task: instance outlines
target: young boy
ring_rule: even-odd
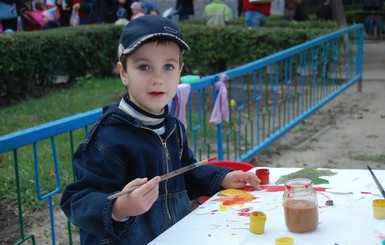
[[[133,20],[126,26],[121,35],[118,54],[119,58],[118,67],[123,85],[127,88],[127,93],[119,103],[110,105],[77,149],[73,162],[77,180],[65,188],[62,196],[61,207],[71,222],[80,228],[81,244],[131,244],[135,245],[146,244],[188,214],[190,199],[205,195],[212,195],[224,188],[241,188],[248,183],[259,190],[259,180],[255,174],[205,165],[161,182],[159,176],[196,162],[192,153],[188,146],[184,126],[169,112],[168,105],[176,93],[183,65],[183,52],[190,48],[183,40],[183,35],[177,26],[169,19],[154,15],[147,15]],[[111,200],[107,199],[108,195],[137,186],[133,192]]]

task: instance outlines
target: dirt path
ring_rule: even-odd
[[[305,124],[299,126],[286,136],[281,139],[276,145],[269,149],[272,152],[261,158],[262,163],[256,164],[274,167],[314,167],[337,168],[366,168],[366,164],[370,164],[373,168],[385,169],[385,94],[385,81],[371,81],[363,84],[363,93],[356,92],[356,85],[354,85],[323,108],[313,116],[306,120]],[[311,136],[309,134],[312,132],[316,133]]]
[[[261,156],[256,158],[258,165],[276,167],[314,167],[337,168],[365,168],[368,163],[372,168],[385,169],[385,41],[371,40],[365,40],[364,46],[363,77],[362,93],[357,93],[357,86],[354,85],[336,98],[311,117],[303,124],[298,126],[276,144],[268,149]]]

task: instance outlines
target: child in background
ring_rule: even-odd
[[[140,2],[133,2],[130,7],[131,7],[132,14],[131,19],[132,20],[145,15],[144,12],[144,10],[141,5]]]
[[[129,21],[127,18],[127,10],[125,8],[121,7],[119,7],[117,11],[117,18],[119,18],[115,22],[116,25],[127,25]]]
[[[225,188],[243,188],[247,183],[259,190],[259,180],[254,173],[238,171],[208,165],[204,165],[161,182],[159,176],[196,162],[192,152],[189,148],[184,126],[169,110],[168,104],[176,94],[183,66],[183,53],[190,49],[178,27],[172,20],[156,15],[145,15],[129,22],[122,32],[119,42],[117,66],[119,70],[121,80],[128,93],[117,103],[111,104],[104,112],[93,128],[79,146],[73,158],[73,164],[77,180],[66,187],[63,193],[60,206],[72,223],[80,228],[81,244],[112,244],[139,245],[148,243],[189,213],[190,200],[202,196],[210,196]],[[136,190],[109,201],[108,196],[119,191],[129,190],[135,186]]]
[[[151,15],[160,15],[160,14],[159,10],[154,8],[154,10],[153,8],[150,12]]]

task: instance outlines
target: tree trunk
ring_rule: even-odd
[[[347,26],[346,18],[345,17],[344,10],[342,2],[342,0],[330,0],[330,3],[332,12],[333,20],[335,21],[343,28]]]

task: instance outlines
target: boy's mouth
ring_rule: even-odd
[[[164,94],[164,92],[151,92],[148,94],[155,96],[159,96]]]

